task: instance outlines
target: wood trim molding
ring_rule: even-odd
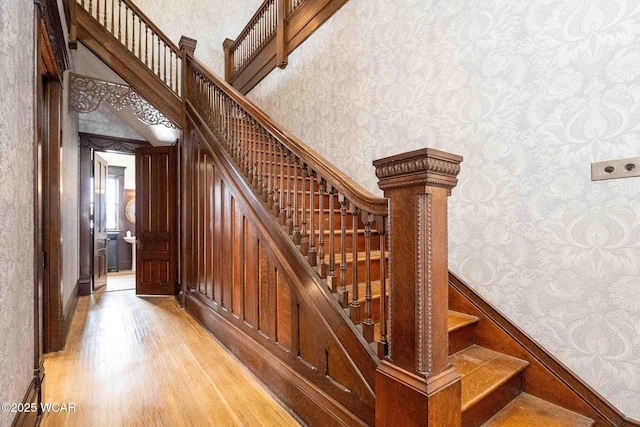
[[[80,147],[89,148],[99,151],[109,151],[130,154],[134,154],[136,148],[151,147],[150,143],[146,141],[135,140],[108,136],[85,133],[79,133]]]
[[[67,70],[71,68],[70,57],[67,50],[65,42],[64,31],[62,24],[61,17],[59,13],[58,5],[56,0],[37,0],[36,2],[39,6],[46,29],[49,42],[53,51],[58,70],[57,70],[59,77]]]
[[[640,422],[628,418],[585,383],[548,352],[512,323],[494,307],[477,294],[473,290],[454,274],[449,271],[449,278],[451,309],[463,311],[477,316],[481,319],[478,325],[486,325],[483,330],[476,326],[476,343],[486,347],[504,351],[504,347],[519,347],[521,353],[517,357],[527,360],[530,364],[526,375],[530,374],[538,379],[544,375],[544,382],[538,386],[541,390],[551,394],[551,396],[538,396],[547,400],[562,399],[564,408],[571,402],[571,410],[582,414],[595,420],[597,426],[609,425],[614,426],[640,426]],[[559,389],[569,390],[569,395],[561,396],[551,384],[552,382],[558,384]],[[525,391],[537,396],[537,391],[527,390],[527,376],[525,376]],[[512,343],[505,342],[505,335]],[[471,308],[473,312],[464,309]]]
[[[37,371],[29,385],[22,402],[23,407],[27,407],[31,408],[35,405],[37,407],[40,401],[39,397],[40,395],[40,377]],[[31,427],[39,425],[41,419],[41,415],[39,415],[39,411],[31,412],[17,412],[15,417],[11,425],[13,427]]]
[[[63,331],[62,335],[63,339],[62,347],[64,348],[70,329],[72,320],[75,314],[79,296],[79,291],[80,281],[77,281],[71,294],[71,296],[64,309],[63,320]]]

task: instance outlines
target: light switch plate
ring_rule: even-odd
[[[591,180],[593,181],[624,178],[635,177],[640,177],[640,157],[635,157],[631,158],[611,160],[593,163],[591,165]]]

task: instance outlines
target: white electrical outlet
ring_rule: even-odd
[[[640,177],[640,157],[635,157],[633,158],[621,159],[592,163],[591,166],[591,180],[593,181],[624,178],[635,177]]]

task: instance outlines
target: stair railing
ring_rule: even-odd
[[[386,317],[387,271],[386,225],[388,213],[387,200],[373,195],[337,170],[323,158],[281,128],[228,84],[217,77],[188,55],[185,92],[187,104],[200,116],[271,211],[308,261],[321,277],[355,324],[359,326],[367,342],[374,343],[373,287],[379,288],[380,331],[377,340],[379,357],[386,355],[387,343]]]
[[[181,97],[181,90],[182,54],[179,48],[150,21],[130,0],[77,0],[79,6],[87,12],[95,19],[135,57],[143,64],[166,86],[179,97]]]
[[[251,61],[276,34],[278,23],[278,3],[282,0],[265,0],[236,39],[227,46],[225,46],[225,53],[227,57],[227,67],[229,67],[229,78],[232,79],[245,69]]]

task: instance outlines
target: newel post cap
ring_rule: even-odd
[[[457,155],[429,148],[421,149],[376,160],[372,163],[376,169],[376,175],[379,179],[379,187],[384,190],[402,187],[422,185],[440,187],[450,190],[457,185],[457,176],[460,171],[460,163],[464,160],[462,156]]]
[[[226,38],[223,43],[223,49],[228,50],[226,49],[230,49],[235,43],[235,40],[234,40],[227,38]]]
[[[197,42],[197,40],[195,39],[190,38],[183,35],[180,40],[178,45],[180,50],[184,50],[193,57],[196,48]]]

